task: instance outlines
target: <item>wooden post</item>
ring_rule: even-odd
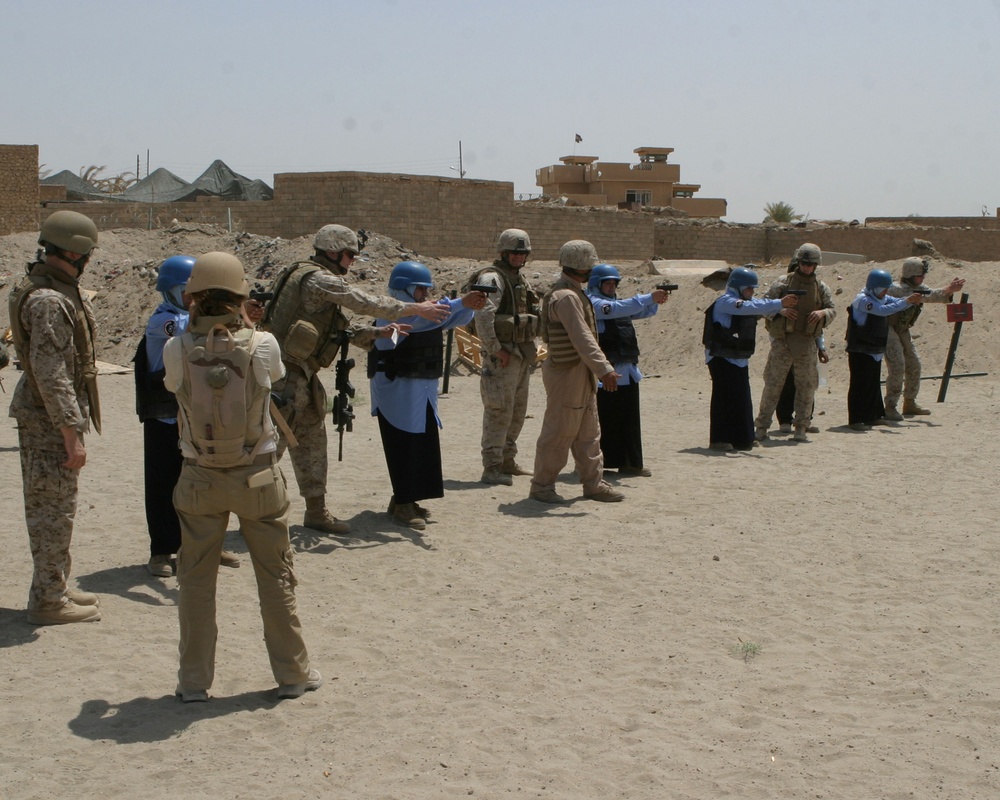
[[[943,403],[945,399],[952,371],[963,322],[959,319],[955,324],[944,371],[942,376],[942,380],[937,399],[937,403]],[[969,300],[969,293],[963,293],[961,299],[963,305],[967,304]]]

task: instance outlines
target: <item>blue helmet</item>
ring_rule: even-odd
[[[880,269],[872,269],[868,276],[866,283],[866,289],[875,292],[882,290],[887,289],[892,285],[893,281],[891,274],[887,271]]]
[[[395,265],[391,272],[389,280],[389,288],[396,290],[406,290],[413,286],[421,286],[433,289],[433,281],[429,269],[421,263],[412,261],[404,261]]]
[[[759,284],[758,278],[756,273],[753,269],[755,265],[749,264],[744,266],[733,269],[727,281],[727,289],[734,288],[739,292],[748,287],[756,288]]]
[[[166,292],[176,286],[186,284],[191,275],[195,260],[192,256],[176,255],[170,257],[163,261],[159,268],[155,289],[160,292]]]
[[[592,293],[599,293],[603,282],[607,280],[614,280],[616,284],[621,282],[621,276],[619,272],[613,265],[607,264],[598,264],[591,271],[588,282],[588,290]]]

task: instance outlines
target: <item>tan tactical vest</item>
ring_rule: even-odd
[[[260,328],[273,333],[281,346],[283,360],[287,363],[302,366],[312,374],[330,365],[337,357],[340,347],[338,334],[348,328],[349,321],[337,305],[325,306],[317,313],[310,313],[305,309],[301,291],[303,280],[325,268],[312,261],[302,261],[291,265],[277,277],[273,286],[274,296],[268,309],[267,315]]]
[[[541,311],[542,337],[548,347],[548,359],[554,364],[564,364],[568,365],[580,363],[581,358],[562,323],[549,317],[548,310],[552,295],[556,291],[566,289],[574,291],[580,299],[585,319],[595,338],[598,337],[595,314],[591,302],[577,284],[569,278],[561,277],[543,298]]]
[[[94,338],[96,326],[90,303],[80,292],[77,279],[71,277],[61,269],[41,263],[31,265],[29,273],[10,294],[8,303],[13,341],[27,379],[38,395],[38,385],[32,369],[28,334],[21,320],[23,306],[29,296],[38,289],[47,288],[58,292],[71,301],[75,312],[73,320],[74,332],[74,388],[78,394],[86,393],[88,399],[90,419],[96,432],[101,433],[101,423]]]
[[[491,266],[478,271],[472,277],[468,283],[474,283],[486,272],[498,272],[504,283],[504,290],[499,300],[497,311],[494,318],[494,331],[497,339],[501,342],[523,343],[533,341],[539,334],[540,322],[537,296],[518,270],[514,270],[498,258]]]
[[[798,302],[796,306],[797,318],[793,320],[780,315],[775,316],[770,322],[768,329],[769,334],[776,339],[784,339],[787,334],[805,336],[813,338],[818,335],[823,326],[822,322],[810,322],[808,318],[812,311],[822,308],[822,296],[819,279],[812,276],[804,276],[795,271],[788,275],[787,289],[806,290],[806,295],[798,297]]]

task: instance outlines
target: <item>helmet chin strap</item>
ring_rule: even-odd
[[[81,277],[85,267],[89,261],[90,257],[90,253],[80,255],[76,260],[68,258],[68,252],[60,248],[55,248],[60,259],[69,264],[77,271],[77,278]]]
[[[587,281],[592,270],[587,270],[583,271],[563,266],[562,271],[571,275],[582,281]]]
[[[348,268],[343,267],[340,262],[343,250],[336,261],[329,258],[324,251],[316,250],[313,260],[323,266],[339,275],[344,275],[348,273]]]

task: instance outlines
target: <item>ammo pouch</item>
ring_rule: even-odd
[[[494,319],[494,329],[496,337],[500,342],[507,342],[522,343],[532,341],[535,337],[539,328],[537,316],[532,314],[523,314],[518,316],[497,314]]]
[[[319,338],[319,332],[313,324],[304,320],[297,320],[290,326],[284,342],[284,352],[287,357],[304,362],[312,356]]]

